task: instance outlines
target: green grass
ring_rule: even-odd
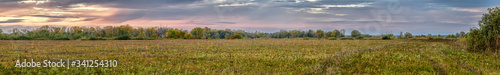
[[[244,40],[131,40],[121,41],[115,40],[109,41],[44,41],[40,40],[18,41],[8,40],[0,41],[0,74],[106,74],[444,74],[498,74],[500,69],[498,54],[487,54],[469,53],[457,46],[449,44],[445,41],[396,40],[312,40],[290,39],[258,39],[254,40],[246,39]],[[111,68],[91,68],[73,67],[69,69],[63,68],[18,68],[14,67],[16,60],[21,60],[23,59],[34,59],[35,61],[67,59],[74,60],[90,59],[97,60],[118,60],[118,66]]]

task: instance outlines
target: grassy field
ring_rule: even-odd
[[[4,40],[0,41],[0,74],[111,74],[496,74],[500,74],[500,61],[498,53],[485,54],[473,53],[468,52],[461,46],[455,44],[451,41],[442,40],[438,41],[414,40],[312,40],[290,39],[257,39],[253,40],[247,39],[245,40],[145,40],[111,41],[50,41],[36,40],[22,41]],[[88,59],[97,60],[118,60],[117,67],[104,68],[100,67],[84,68],[86,67],[56,68],[22,68],[14,67],[16,60],[21,60],[24,59],[34,59],[35,61],[67,59],[72,60],[84,60]]]

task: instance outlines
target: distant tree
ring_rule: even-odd
[[[315,38],[320,38],[324,36],[324,31],[319,29],[320,30],[316,30],[315,36],[317,37]]]
[[[118,36],[120,36],[124,35],[129,36],[132,31],[133,31],[133,27],[131,27],[131,26],[127,24],[128,25],[122,25],[118,27]],[[151,34],[153,34],[152,32]]]
[[[291,35],[291,38],[295,38],[299,37],[300,31],[298,30],[292,30],[290,31]]]
[[[404,35],[406,36],[404,37],[411,38],[413,37],[411,33],[410,32],[406,32]]]
[[[400,32],[399,38],[403,38],[403,32]]]
[[[383,34],[382,37],[383,35],[382,40],[389,40],[395,35],[391,34]]]
[[[340,32],[341,32],[340,37],[344,37],[345,35],[346,30],[345,29],[341,29]]]
[[[467,34],[463,31],[461,31],[459,35],[461,35],[458,37],[462,37],[466,35]]]
[[[331,36],[332,32],[333,31],[329,31],[325,32],[325,35],[323,36],[328,37],[333,37]],[[327,37],[327,39],[328,39],[328,38]]]
[[[331,36],[334,37],[335,37],[337,38],[342,37],[342,32],[336,29],[333,31],[332,32]]]
[[[230,38],[231,39],[242,39],[243,37],[239,34],[233,34],[235,35],[231,35]]]
[[[204,33],[203,31],[205,31],[201,28],[199,27],[195,27],[197,28],[193,28],[191,31],[192,36],[193,35],[197,38],[202,38]]]
[[[184,35],[184,39],[195,39],[197,38],[192,35],[193,34],[188,33]]]
[[[351,37],[355,37],[362,36],[362,34],[357,30],[353,30],[351,33]]]
[[[309,29],[307,32],[306,37],[314,37],[314,33],[313,30]]]

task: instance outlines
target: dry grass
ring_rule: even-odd
[[[388,74],[396,73],[401,74],[438,74],[437,67],[442,67],[447,74],[460,73],[474,73],[464,69],[453,65],[455,59],[461,59],[466,65],[471,66],[480,70],[479,72],[492,73],[498,72],[498,68],[484,67],[479,67],[470,63],[490,63],[496,67],[499,65],[497,59],[492,59],[489,56],[486,62],[475,62],[471,60],[460,58],[454,55],[470,56],[476,55],[460,51],[449,53],[450,50],[461,50],[454,46],[450,46],[441,42],[435,42],[412,40],[310,40],[288,39],[257,39],[255,40],[135,40],[119,41],[115,40],[111,41],[42,41],[38,40],[22,41],[0,41],[0,73],[5,74],[71,74],[75,73],[82,74],[101,74],[105,73],[118,74],[324,74],[328,73],[333,74],[339,73],[346,74],[379,74],[383,73]],[[74,67],[69,69],[63,68],[18,68],[14,67],[15,61],[21,59],[34,59],[35,61],[64,59],[77,60],[85,59],[104,60],[118,60],[118,67],[114,68],[78,68]],[[423,54],[441,65],[434,66],[428,59],[423,57]],[[337,56],[344,53],[341,58]],[[445,55],[448,57],[443,57],[439,55]],[[418,53],[420,49],[422,53]]]

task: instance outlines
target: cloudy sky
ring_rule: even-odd
[[[44,25],[55,26],[114,26],[128,24],[134,27],[167,27],[189,29],[196,27],[209,27],[217,29],[241,29],[251,32],[255,31],[270,32],[275,32],[281,30],[300,29],[304,30],[309,29],[320,29],[330,31],[334,29],[345,29],[349,31],[355,29],[359,30],[363,33],[374,34],[381,34],[388,33],[399,34],[399,32],[411,32],[414,34],[450,34],[461,31],[468,31],[470,27],[477,26],[477,22],[481,17],[482,14],[486,13],[488,8],[500,6],[500,1],[496,0],[0,0],[0,28],[7,32],[12,28],[31,28]]]

